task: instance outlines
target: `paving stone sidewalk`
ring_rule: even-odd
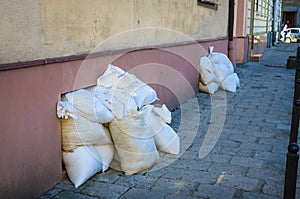
[[[237,66],[236,70],[241,81],[241,88],[235,93],[226,93],[221,91],[212,96],[200,93],[183,104],[172,113],[172,126],[178,133],[181,139],[181,152],[178,156],[173,155],[161,154],[161,161],[153,170],[142,174],[127,176],[116,170],[112,169],[104,173],[97,174],[76,190],[67,178],[39,198],[80,198],[84,199],[95,198],[118,198],[122,199],[129,198],[184,198],[237,199],[244,198],[267,199],[282,198],[283,194],[287,147],[289,139],[289,133],[291,118],[295,70],[287,69],[283,67],[268,67],[265,63],[277,62],[283,64],[287,61],[279,57],[274,58],[270,52],[276,50],[277,55],[281,51],[286,52],[284,48],[295,49],[290,51],[291,55],[296,54],[296,44],[291,44],[290,46],[279,44],[276,48],[268,49],[264,57],[264,63],[250,62],[246,64]],[[300,183],[298,182],[296,198],[300,198]]]

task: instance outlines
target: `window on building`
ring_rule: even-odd
[[[197,0],[198,5],[201,6],[217,10],[217,8],[218,10],[219,0]]]

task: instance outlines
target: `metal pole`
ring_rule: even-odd
[[[294,103],[292,113],[292,118],[290,134],[290,139],[289,143],[291,144],[292,143],[297,143],[298,134],[299,124],[300,108],[300,101],[298,98]],[[299,86],[298,87],[299,89]]]
[[[295,81],[294,100],[293,107],[292,120],[290,134],[290,139],[288,148],[288,152],[286,158],[286,171],[285,176],[284,195],[284,199],[295,199],[296,189],[297,177],[298,163],[299,159],[299,155],[297,154],[299,150],[299,146],[297,144],[299,126],[300,110],[300,101],[299,97],[300,91],[300,76],[299,78],[300,72],[300,61],[300,47],[298,47],[297,52],[297,67],[295,77]]]
[[[295,81],[296,83],[298,78],[299,80],[300,76],[300,47],[298,47],[297,49],[296,62],[297,60],[296,72],[295,77]],[[299,99],[297,98],[295,99],[294,97],[294,100]]]
[[[297,177],[297,173],[298,165],[299,155],[297,154],[299,150],[299,146],[297,144],[293,143],[291,143],[290,145],[289,143],[288,149],[286,165],[285,185],[284,188],[284,199],[295,199],[296,187]]]

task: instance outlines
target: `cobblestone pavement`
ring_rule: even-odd
[[[276,51],[276,55],[288,48],[291,55],[295,55],[297,46],[293,44],[280,44],[267,50],[263,58],[264,62],[252,62],[242,65],[238,65],[236,71],[241,79],[241,88],[235,93],[226,93],[221,91],[212,96],[200,93],[182,105],[172,113],[172,126],[178,133],[181,139],[181,154],[177,156],[161,154],[160,164],[154,169],[145,173],[127,176],[113,169],[106,172],[97,174],[76,190],[67,178],[59,183],[52,189],[39,198],[118,198],[122,199],[129,198],[185,198],[235,199],[244,198],[267,199],[282,198],[283,194],[286,158],[292,109],[294,80],[295,70],[284,68],[286,60],[279,56],[274,57],[272,52]],[[300,185],[298,181],[296,198],[300,198]],[[268,67],[273,63],[279,63],[281,67]],[[205,151],[207,143],[211,145],[211,151]]]

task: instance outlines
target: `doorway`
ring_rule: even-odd
[[[296,16],[297,12],[283,12],[283,19],[282,17],[283,21],[282,20],[283,24],[287,24],[289,28],[292,27],[296,27]]]

